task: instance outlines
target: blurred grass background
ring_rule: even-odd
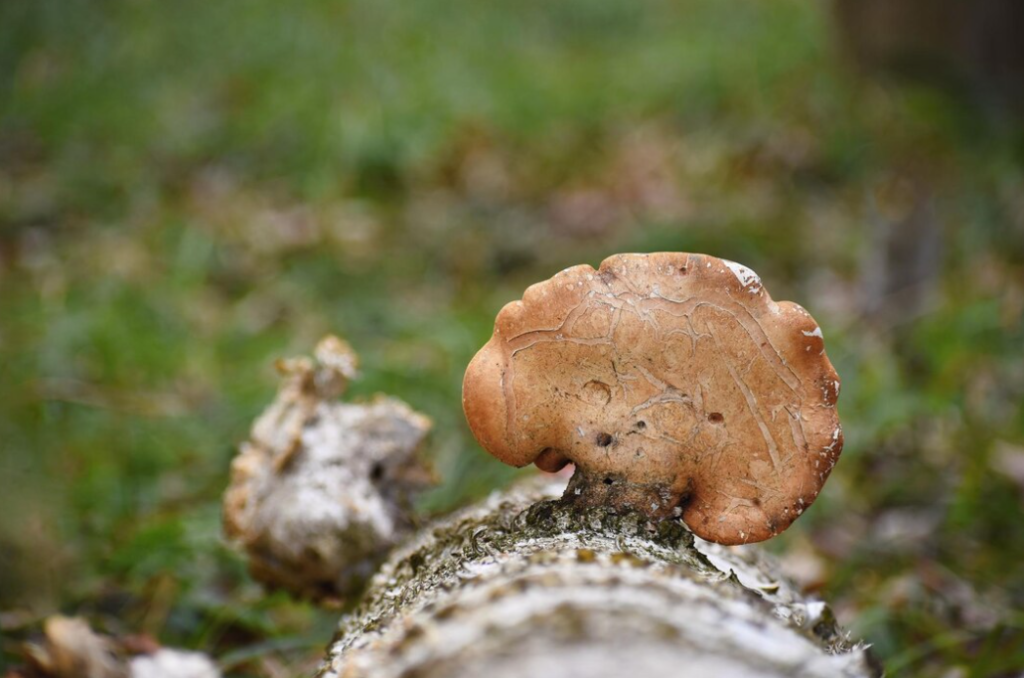
[[[6,0],[0,6],[0,663],[14,663],[18,644],[50,612],[80,613],[111,634],[148,633],[164,643],[210,651],[235,675],[285,677],[314,667],[337,615],[258,590],[220,535],[219,497],[235,447],[275,390],[274,358],[308,352],[323,333],[338,332],[360,351],[365,369],[356,397],[383,391],[400,396],[437,422],[430,451],[445,482],[424,500],[424,512],[443,512],[505,484],[515,475],[480,452],[463,422],[460,405],[461,371],[488,335],[499,307],[562,268],[623,251],[696,251],[737,260],[757,270],[775,298],[796,300],[816,314],[844,386],[840,406],[847,442],[841,462],[814,509],[772,545],[794,577],[832,602],[841,621],[870,642],[893,676],[1015,676],[1024,670],[1024,143],[1019,117],[952,90],[864,77],[844,58],[827,4],[702,0],[520,2],[325,0],[274,3]]]

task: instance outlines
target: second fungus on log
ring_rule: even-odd
[[[325,602],[340,601],[355,596],[391,548],[408,536],[413,526],[412,503],[416,494],[430,484],[434,475],[419,451],[431,427],[431,421],[397,398],[378,396],[369,403],[346,403],[338,400],[356,373],[357,357],[346,342],[330,335],[318,343],[313,360],[302,357],[277,362],[284,380],[274,402],[262,413],[232,464],[232,478],[224,499],[224,519],[227,536],[245,548],[253,576],[266,585]]]
[[[636,510],[655,520],[680,516],[699,537],[726,545],[762,541],[784,531],[816,498],[842,450],[843,440],[836,407],[840,382],[825,353],[821,328],[797,303],[773,301],[753,271],[733,262],[695,253],[618,254],[605,260],[597,271],[586,265],[572,267],[527,289],[522,300],[507,304],[497,317],[493,336],[472,361],[464,378],[463,405],[470,427],[483,448],[502,461],[515,466],[535,465],[552,472],[572,463],[577,467],[562,500],[574,504]]]

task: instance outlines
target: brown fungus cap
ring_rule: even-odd
[[[507,304],[498,315],[493,336],[470,363],[464,379],[463,404],[470,427],[481,445],[504,463],[555,471],[572,462],[577,468],[563,499],[583,506],[600,505],[641,511],[653,519],[680,516],[699,537],[723,544],[758,542],[782,532],[814,501],[841,452],[843,441],[836,406],[840,382],[825,353],[821,330],[806,310],[791,302],[773,302],[754,271],[735,263],[697,253],[620,254],[606,259],[596,271],[588,265],[575,266],[527,289],[522,300]]]

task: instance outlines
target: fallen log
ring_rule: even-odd
[[[371,582],[359,608],[344,617],[317,678],[431,678],[549,676],[590,678],[632,676],[731,676],[862,677],[882,675],[865,645],[854,642],[837,624],[827,604],[804,597],[779,574],[768,557],[757,546],[725,547],[698,539],[679,522],[653,523],[637,513],[617,514],[601,507],[582,511],[558,501],[563,484],[534,485],[494,496],[424,531],[394,553]]]

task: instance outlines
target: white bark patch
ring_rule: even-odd
[[[161,649],[154,654],[136,657],[130,662],[130,672],[131,678],[220,678],[220,671],[209,657],[200,653],[169,649]]]

